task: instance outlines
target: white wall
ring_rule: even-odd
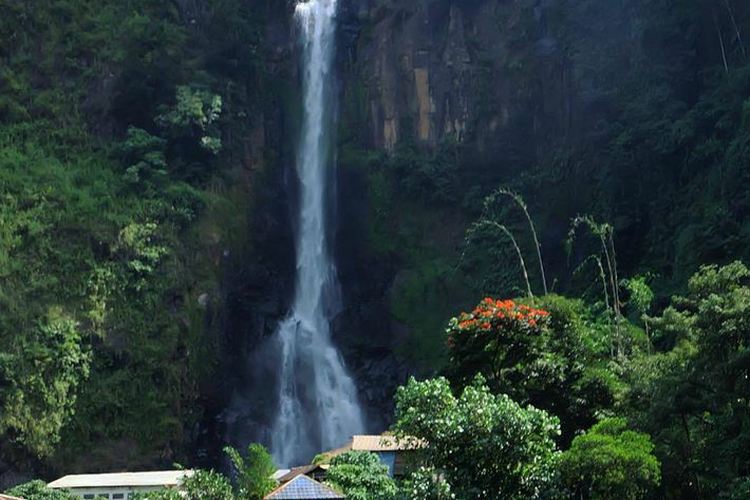
[[[131,500],[134,494],[161,490],[166,488],[155,486],[151,487],[122,487],[100,488],[70,488],[71,492],[84,500]]]

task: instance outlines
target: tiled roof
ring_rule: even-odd
[[[173,471],[136,472],[73,475],[65,476],[49,484],[49,488],[80,488],[119,487],[180,486],[185,478],[194,474],[193,470],[177,470]]]
[[[314,500],[343,499],[347,497],[326,486],[304,475],[299,475],[267,495],[263,500]]]

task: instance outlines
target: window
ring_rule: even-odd
[[[112,500],[123,500],[124,498],[124,494],[122,493],[114,493],[116,494],[112,494]]]
[[[83,494],[83,499],[86,500],[94,500],[95,496],[94,494],[85,494],[84,496]]]

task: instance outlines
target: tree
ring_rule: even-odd
[[[188,477],[184,480],[182,491],[172,488],[149,492],[140,495],[142,500],[235,500],[231,485],[228,479],[223,475],[212,470],[197,470],[192,476]]]
[[[238,486],[238,496],[243,499],[254,500],[260,500],[277,486],[277,482],[271,476],[277,471],[271,457],[267,450],[260,444],[249,444],[245,458],[235,448],[229,447],[224,448],[232,463]]]
[[[166,141],[149,133],[145,130],[135,127],[128,127],[126,140],[115,149],[126,169],[122,179],[132,185],[145,188],[149,194],[154,194],[156,188],[161,187],[168,175],[168,166],[165,159],[164,150],[166,146]]]
[[[538,348],[537,341],[541,336],[549,315],[547,311],[530,307],[511,300],[496,300],[486,297],[472,312],[463,314],[451,320],[447,330],[451,364],[457,368],[454,372],[462,383],[470,381],[476,373],[482,373],[493,381],[496,387],[505,387],[519,380],[525,376],[526,363],[533,357]]]
[[[586,433],[575,438],[571,448],[562,454],[561,471],[563,480],[576,494],[576,498],[591,500],[635,500],[643,498],[660,480],[660,463],[652,453],[654,447],[648,435],[628,430],[626,420],[621,418],[611,418],[598,423]]]
[[[426,467],[422,466],[414,470],[406,477],[401,485],[400,492],[400,497],[409,500],[451,500],[455,498],[451,490],[450,484],[446,482],[440,473],[433,467]]]
[[[505,395],[493,395],[487,387],[483,378],[479,375],[472,385],[464,389],[460,397],[454,397],[447,379],[441,378],[418,382],[412,377],[406,385],[398,389],[396,399],[396,423],[394,429],[399,439],[409,441],[420,447],[425,466],[433,467],[445,474],[445,479],[458,498],[524,500],[542,498],[543,493],[552,486],[559,455],[554,440],[559,434],[559,420],[545,412],[530,406],[523,408]]]
[[[345,493],[351,500],[389,500],[395,497],[397,490],[395,481],[390,477],[387,466],[381,464],[378,456],[373,453],[364,451],[349,451],[335,457],[331,461],[326,481],[329,485]]]
[[[195,474],[185,480],[183,485],[186,500],[235,500],[230,482],[225,476],[217,472],[213,471],[198,470]]]
[[[470,383],[477,372],[486,377],[493,392],[506,394],[522,404],[531,404],[561,418],[561,445],[569,445],[576,433],[593,425],[597,414],[613,406],[618,383],[607,358],[609,327],[593,315],[583,302],[549,294],[534,301],[532,307],[512,300],[484,299],[472,312],[463,314],[451,320],[447,329],[449,357],[449,364],[445,372],[456,387],[462,387]]]
[[[47,487],[46,483],[40,480],[36,480],[11,488],[5,494],[27,500],[76,500],[78,497],[74,495],[67,490],[53,489]]]
[[[704,266],[689,281],[687,295],[673,298],[672,303],[660,316],[648,319],[653,328],[655,344],[662,351],[646,361],[633,365],[626,375],[631,381],[631,388],[628,394],[629,406],[641,410],[634,412],[639,424],[653,436],[657,447],[657,454],[664,465],[666,488],[682,498],[714,497],[728,488],[732,480],[747,473],[750,461],[750,408],[747,403],[750,390],[750,270],[739,261],[725,266]]]

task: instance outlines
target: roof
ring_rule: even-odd
[[[271,477],[277,481],[282,477],[286,476],[288,474],[293,470],[291,469],[278,469]]]
[[[412,439],[398,439],[394,436],[382,435],[359,435],[353,437],[351,445],[351,450],[356,450],[376,452],[391,451],[403,451],[414,450],[423,446],[418,442]]]
[[[273,477],[281,483],[285,483],[291,480],[300,475],[307,475],[319,471],[324,471],[328,469],[328,465],[324,465],[311,465],[296,467],[286,470],[282,471],[278,471]],[[279,472],[283,472],[283,474],[279,474]]]
[[[279,487],[267,495],[263,500],[315,500],[342,499],[346,498],[344,495],[312,479],[305,475],[298,475],[287,483]]]
[[[24,500],[20,498],[8,495],[0,494],[0,500]]]
[[[135,472],[71,475],[67,475],[47,485],[51,488],[85,488],[118,487],[180,486],[185,478],[194,475],[194,470],[175,470],[171,471]]]

